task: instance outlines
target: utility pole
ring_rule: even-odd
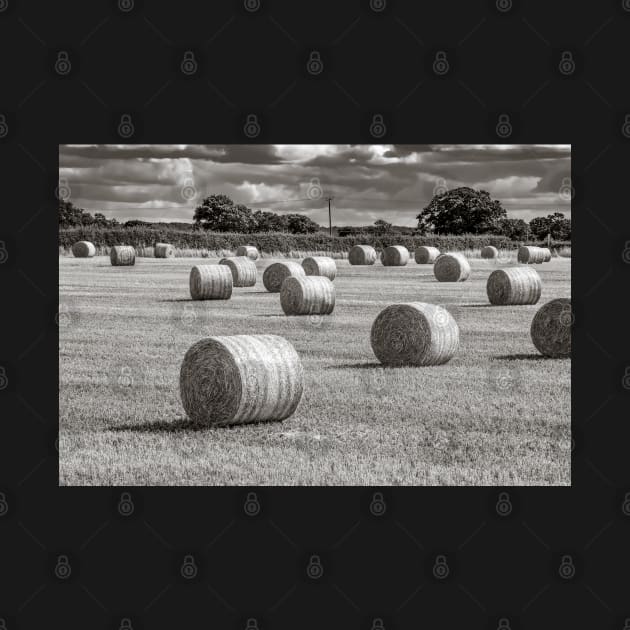
[[[328,203],[329,219],[329,236],[332,237],[332,229],[331,208],[331,201],[335,198],[333,197],[328,197],[327,199]]]

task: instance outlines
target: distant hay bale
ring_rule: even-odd
[[[307,257],[302,261],[302,265],[307,276],[321,276],[326,277],[332,281],[336,278],[337,268],[335,260],[329,257],[319,256],[315,257]]]
[[[239,257],[245,256],[253,260],[257,260],[260,256],[259,252],[257,248],[253,246],[239,246],[236,250],[236,256]]]
[[[291,343],[282,337],[274,335],[236,335],[208,337],[194,344],[187,352],[182,363],[180,373],[180,394],[183,406],[189,418],[195,423],[210,426],[222,426],[267,421],[281,421],[292,415],[300,402],[304,387],[303,368],[299,357]]]
[[[434,274],[437,280],[441,282],[457,282],[467,280],[471,272],[471,268],[469,263],[464,255],[460,253],[447,253],[439,256],[434,263]]]
[[[110,255],[110,261],[112,266],[131,266],[135,265],[135,261],[136,253],[134,248],[130,246],[115,246],[111,248]]]
[[[489,259],[493,259],[498,257],[499,253],[498,249],[493,246],[486,246],[481,249],[481,258]]]
[[[388,246],[382,251],[381,259],[384,266],[404,266],[408,263],[410,256],[408,249],[403,246]]]
[[[550,249],[548,248],[542,248],[544,253],[544,258],[543,262],[550,262],[552,258],[552,254]]]
[[[438,248],[429,246],[420,246],[416,248],[414,254],[416,264],[430,264],[435,262],[436,258],[440,255],[440,251]]]
[[[263,274],[263,283],[268,292],[280,292],[283,281],[290,276],[306,276],[305,271],[301,264],[293,261],[286,261],[270,264],[265,270]]]
[[[531,325],[531,337],[535,347],[544,356],[555,358],[565,358],[571,356],[571,327],[573,318],[571,308],[571,300],[567,298],[558,298],[546,303],[536,312]]]
[[[190,292],[192,299],[197,300],[230,299],[232,293],[233,283],[232,272],[228,266],[218,265],[202,265],[194,266],[191,270],[189,278],[189,282]]]
[[[349,263],[352,265],[373,265],[378,257],[376,251],[372,246],[366,245],[355,245],[350,250],[348,257]]]
[[[94,244],[88,241],[80,241],[75,243],[72,247],[72,252],[74,257],[81,258],[87,258],[95,256],[96,250]]]
[[[541,279],[537,272],[532,267],[512,267],[493,271],[488,278],[486,288],[490,303],[494,305],[525,305],[536,304],[540,298],[542,290],[542,284]]]
[[[545,254],[543,248],[532,246],[522,246],[518,248],[517,260],[519,263],[532,264],[538,264],[544,262]]]
[[[452,358],[459,346],[459,327],[449,312],[440,306],[418,302],[394,304],[384,309],[376,318],[371,328],[371,344],[375,355],[382,364],[390,366],[430,366],[444,364]]]
[[[280,293],[281,307],[286,315],[327,315],[333,312],[335,304],[335,287],[329,278],[322,276],[309,276],[299,277],[289,276],[283,281]]]
[[[155,258],[175,258],[175,249],[173,245],[164,243],[156,243],[154,249],[154,254]]]
[[[222,258],[218,264],[227,266],[230,270],[232,274],[233,282],[233,287],[246,287],[255,286],[257,279],[257,269],[253,260],[245,256],[236,256],[238,257]]]

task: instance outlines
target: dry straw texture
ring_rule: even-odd
[[[408,262],[410,257],[408,249],[403,246],[388,246],[383,251],[381,256],[382,264],[385,266],[405,266]]]
[[[548,248],[542,248],[544,253],[544,261],[542,262],[550,262],[552,258],[552,254],[550,249]]]
[[[219,265],[225,265],[231,270],[233,281],[233,287],[246,287],[255,286],[257,279],[257,269],[253,260],[245,256],[238,256],[236,257],[220,259]]]
[[[465,256],[460,253],[450,253],[440,255],[436,260],[434,264],[434,274],[437,280],[441,282],[457,282],[467,280],[471,272],[471,268]]]
[[[195,300],[228,299],[231,297],[233,285],[232,273],[226,265],[204,265],[194,266],[191,270],[189,278],[189,284],[191,297]]]
[[[130,266],[135,265],[135,261],[136,253],[134,248],[130,246],[113,246],[110,252],[110,261],[113,266]]]
[[[291,343],[282,337],[274,335],[236,335],[210,337],[197,342],[187,352],[182,363],[180,374],[180,393],[183,406],[189,418],[195,423],[216,426],[283,420],[293,414],[300,401],[304,386],[303,368],[299,357]]]
[[[481,249],[481,258],[491,259],[498,258],[499,252],[497,248],[493,246],[486,246]]]
[[[355,245],[350,250],[348,257],[349,263],[352,265],[370,265],[374,264],[377,258],[377,254],[375,249],[368,245]]]
[[[175,249],[173,245],[165,243],[156,243],[154,249],[154,254],[155,258],[175,258]]]
[[[572,321],[571,300],[567,298],[557,298],[543,305],[534,316],[531,327],[531,337],[536,348],[544,356],[555,358],[565,358],[571,356],[571,327]]]
[[[490,303],[494,305],[525,305],[536,304],[540,298],[542,290],[542,282],[537,272],[532,267],[514,267],[505,269],[496,270],[491,273],[487,281],[487,293]]]
[[[543,248],[532,246],[522,246],[518,248],[517,260],[519,263],[534,264],[538,264],[544,262],[545,258],[545,252]]]
[[[440,255],[440,251],[438,248],[429,246],[419,246],[415,251],[414,255],[416,264],[430,264],[435,262],[436,258]]]
[[[257,248],[253,246],[239,246],[236,251],[236,256],[240,257],[245,256],[253,260],[257,260],[260,256],[259,252]]]
[[[326,277],[332,281],[335,279],[337,271],[335,260],[329,257],[307,257],[301,262],[307,276],[322,276]]]
[[[301,264],[293,261],[287,261],[270,264],[265,270],[263,274],[263,283],[266,289],[270,292],[279,292],[283,282],[288,276],[305,276],[305,271]]]
[[[449,312],[440,306],[418,302],[389,305],[376,317],[371,330],[371,344],[375,355],[382,364],[390,366],[428,366],[444,364],[452,358],[459,346],[459,327]]]
[[[327,277],[319,276],[290,277],[285,278],[281,288],[280,295],[281,307],[286,315],[310,315],[315,314],[326,315],[333,312],[335,304],[335,288],[332,282]]]
[[[88,241],[79,241],[72,246],[72,252],[74,257],[81,258],[93,257],[95,255],[96,251],[94,244]]]

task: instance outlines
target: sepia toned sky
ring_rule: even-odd
[[[154,221],[192,221],[194,208],[205,195],[222,193],[254,209],[304,213],[323,226],[328,224],[328,205],[324,197],[333,196],[333,225],[367,225],[380,218],[398,225],[416,226],[415,215],[427,205],[437,190],[462,186],[484,189],[501,202],[510,217],[528,220],[558,210],[570,217],[570,202],[561,191],[563,184],[570,184],[570,145],[62,145],[59,150],[60,168],[59,177],[67,182],[71,192],[70,200],[79,207],[124,221],[131,219]]]

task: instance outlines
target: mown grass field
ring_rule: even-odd
[[[537,306],[490,307],[484,285],[496,262],[472,259],[473,275],[464,283],[437,283],[430,265],[351,267],[346,260],[338,260],[337,304],[333,315],[326,317],[286,317],[281,311],[278,294],[267,293],[262,285],[262,271],[272,260],[260,259],[258,285],[235,290],[230,301],[191,302],[187,278],[192,265],[214,263],[216,259],[137,259],[135,267],[111,267],[108,258],[79,259],[59,257],[60,485],[570,485],[570,360],[544,359],[537,354],[528,333],[535,311],[550,298],[570,297],[570,258],[559,258],[535,267],[543,279],[543,295]],[[179,368],[186,350],[202,336],[273,332],[292,341],[305,367],[305,392],[297,412],[284,422],[218,429],[199,429],[189,424],[179,400]],[[375,359],[368,340],[372,321],[386,305],[412,300],[442,304],[453,314],[460,328],[460,350],[446,366],[420,368],[382,368]]]

